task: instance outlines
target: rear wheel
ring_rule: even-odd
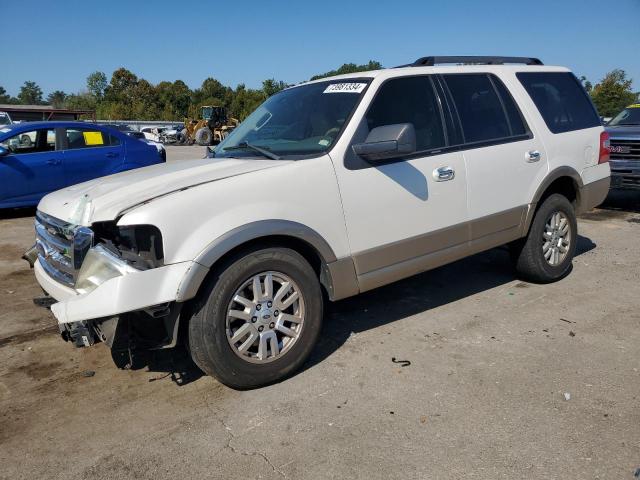
[[[524,240],[511,244],[511,251],[518,273],[525,279],[542,283],[554,282],[569,273],[577,242],[577,222],[574,208],[567,198],[559,194],[552,194],[544,200],[535,214],[528,236]]]
[[[244,389],[257,387],[281,380],[296,371],[308,357],[319,335],[322,321],[323,300],[317,275],[305,259],[296,252],[285,248],[270,248],[247,253],[231,262],[217,275],[209,281],[194,307],[188,334],[191,354],[195,363],[204,371],[232,388]]]

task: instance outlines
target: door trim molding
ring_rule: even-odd
[[[370,249],[353,255],[353,259],[361,292],[369,290],[443,265],[476,253],[499,246],[522,237],[529,204],[517,207],[431,232]]]

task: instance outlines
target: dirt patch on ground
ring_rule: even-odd
[[[631,213],[624,211],[619,210],[600,209],[596,209],[585,213],[579,216],[582,219],[594,221],[605,221],[619,219],[625,219],[629,217]]]
[[[0,261],[17,261],[21,260],[21,258],[25,251],[24,247],[20,245],[10,243],[8,244],[3,244],[0,248]]]
[[[19,366],[15,371],[23,374],[35,380],[42,380],[50,377],[59,375],[58,369],[64,364],[62,362],[56,361],[50,362],[34,362],[24,365]]]
[[[12,344],[20,344],[25,342],[34,340],[44,335],[57,332],[59,328],[55,325],[51,325],[43,328],[19,333],[17,334],[2,338],[0,338],[0,348],[7,345]]]

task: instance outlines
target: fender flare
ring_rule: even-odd
[[[326,240],[317,232],[311,228],[298,222],[273,219],[275,220],[263,220],[249,223],[235,228],[222,235],[205,247],[194,260],[205,267],[210,268],[226,253],[243,244],[256,239],[275,235],[292,237],[306,242],[316,250],[324,263],[330,263],[336,261],[336,256]]]
[[[276,236],[290,237],[304,242],[312,247],[318,254],[322,263],[320,281],[327,289],[329,297],[333,300],[356,294],[358,290],[355,269],[351,257],[339,260],[328,243],[317,231],[303,224],[288,220],[272,219],[258,221],[239,226],[231,230],[214,240],[202,250],[194,260],[194,267],[187,272],[178,290],[177,301],[186,301],[196,296],[202,282],[213,265],[226,254],[233,249],[253,240],[265,237]]]
[[[577,202],[580,203],[580,191],[583,187],[583,181],[578,171],[571,167],[567,166],[562,166],[551,171],[544,179],[536,191],[532,200],[531,204],[537,204],[540,200],[543,194],[552,183],[558,179],[564,177],[569,177],[574,181],[574,185],[576,188]]]
[[[529,205],[525,220],[523,227],[522,235],[525,236],[529,230],[532,221],[538,204],[544,193],[553,182],[563,177],[568,177],[572,179],[576,190],[576,212],[580,212],[581,198],[581,193],[583,186],[583,181],[578,171],[571,167],[567,166],[561,166],[548,173],[538,187]]]

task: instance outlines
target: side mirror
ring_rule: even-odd
[[[7,147],[0,146],[0,157],[3,157],[9,155],[10,153],[9,149],[5,148]]]
[[[354,153],[366,160],[373,161],[377,161],[396,158],[412,154],[416,151],[416,145],[415,130],[413,124],[409,123],[387,125],[374,128],[368,135],[364,143],[356,144],[352,146]]]

